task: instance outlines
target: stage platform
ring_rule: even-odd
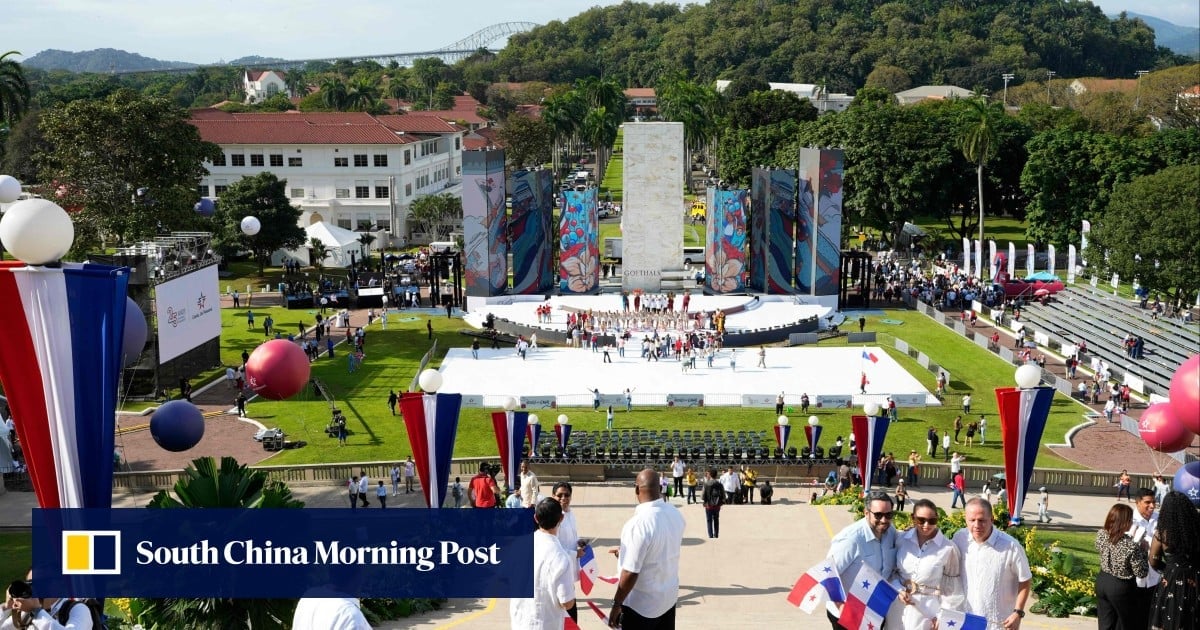
[[[773,407],[776,395],[784,391],[787,405],[798,406],[802,394],[807,393],[814,408],[823,396],[844,408],[847,402],[858,408],[871,399],[882,403],[890,394],[906,400],[902,406],[937,406],[939,401],[880,347],[800,348],[767,347],[765,368],[756,367],[758,348],[736,349],[737,369],[731,367],[732,350],[726,349],[717,354],[711,369],[701,357],[695,370],[684,372],[680,362],[670,359],[648,362],[639,356],[640,346],[629,346],[623,359],[615,350],[610,351],[611,363],[603,363],[603,353],[585,348],[543,348],[529,352],[523,361],[511,347],[479,350],[479,359],[473,359],[469,348],[450,348],[440,367],[444,380],[441,392],[483,396],[476,404],[492,408],[501,406],[508,396],[554,399],[558,407],[591,407],[593,396],[589,389],[599,389],[607,403],[623,409],[623,390],[631,388],[634,405],[666,406],[669,396],[703,396],[704,406],[750,406]],[[859,393],[860,375],[865,372],[870,383],[866,395]],[[874,362],[863,357],[864,353],[878,359]]]

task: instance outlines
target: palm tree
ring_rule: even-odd
[[[19,51],[10,51],[0,55],[0,122],[10,126],[17,121],[27,109],[31,97],[29,85],[20,64],[8,57],[12,55],[20,55]]]
[[[607,161],[619,127],[624,122],[627,103],[624,93],[620,86],[611,79],[599,79],[594,77],[577,80],[575,90],[581,93],[584,101],[589,110],[583,119],[584,134],[597,153],[597,180],[602,180],[607,166]],[[597,111],[604,120],[602,124],[595,119]],[[588,119],[594,119],[589,128]]]
[[[302,98],[307,95],[307,82],[302,69],[294,69],[286,72],[284,76],[285,85],[293,98]]]
[[[554,136],[554,145],[552,161],[555,174],[561,173],[562,152],[566,150],[572,138],[578,134],[586,111],[580,94],[572,90],[551,97],[545,100],[542,118],[551,126]]]
[[[662,82],[656,91],[659,114],[664,120],[683,123],[685,134],[685,170],[690,169],[693,151],[703,151],[715,137],[719,127],[717,123],[719,112],[720,99],[713,88],[690,81],[679,75]]]
[[[330,253],[328,248],[325,243],[318,238],[312,237],[309,242],[310,258],[310,264],[316,268],[320,274],[323,270],[324,260],[329,257]]]
[[[360,111],[369,111],[373,109],[379,98],[379,89],[370,79],[364,78],[359,78],[352,83],[347,92],[345,105],[347,110]]]
[[[331,77],[324,80],[321,85],[322,101],[324,105],[336,111],[344,111],[348,104],[348,90],[346,84],[338,77]]]
[[[265,472],[251,469],[230,457],[222,457],[219,467],[212,457],[194,459],[174,488],[175,497],[164,489],[151,499],[148,508],[225,508],[234,509],[257,508],[302,508],[304,503],[295,499],[284,483],[270,480]],[[295,605],[293,600],[188,598],[142,599],[131,602],[131,609],[136,610],[137,621],[149,627],[195,628],[195,619],[205,619],[205,627],[222,628],[283,628],[291,618]]]
[[[983,95],[967,101],[968,113],[968,125],[961,131],[958,141],[958,145],[965,158],[977,166],[978,201],[979,209],[979,240],[981,247],[984,240],[984,217],[983,174],[984,164],[997,153],[997,129],[999,117],[1005,114],[998,103],[989,103]]]

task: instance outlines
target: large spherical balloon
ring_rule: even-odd
[[[148,326],[143,312],[135,301],[127,297],[126,311],[124,325],[123,349],[124,366],[128,367],[137,361],[145,347],[148,334]]]
[[[426,392],[433,393],[440,389],[443,383],[443,377],[437,370],[431,369],[426,369],[419,374],[418,379],[419,386]]]
[[[50,200],[36,198],[19,201],[8,208],[0,222],[0,242],[20,260],[32,265],[42,265],[60,260],[71,247],[74,237],[73,223],[65,210]]]
[[[241,231],[248,236],[254,236],[260,231],[261,227],[260,221],[256,217],[248,216],[243,218],[240,224]]]
[[[150,428],[153,439],[163,449],[174,452],[185,451],[195,446],[204,435],[205,423],[202,411],[187,400],[174,400],[163,405],[151,415]]]
[[[194,206],[195,212],[205,217],[211,217],[215,212],[215,204],[211,198],[201,198]]]
[[[310,362],[303,350],[296,344],[284,339],[275,339],[262,344],[252,352],[246,364],[247,386],[262,397],[275,400],[281,400],[292,396],[301,391],[308,382],[310,375]]]
[[[1189,430],[1194,433],[1200,434],[1200,354],[1193,356],[1183,363],[1173,376],[1170,385],[1169,393],[1170,403],[1177,419]]]
[[[1154,450],[1166,453],[1173,453],[1183,449],[1190,445],[1193,435],[1176,418],[1170,405],[1166,403],[1160,403],[1149,406],[1143,413],[1139,421],[1139,433],[1144,442]]]
[[[14,178],[8,175],[0,175],[0,203],[11,203],[17,201],[22,191],[20,182]]]
[[[1193,461],[1187,464],[1179,469],[1174,477],[1172,486],[1174,490],[1186,494],[1195,506],[1200,507],[1200,462]]]

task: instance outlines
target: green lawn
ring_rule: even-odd
[[[313,365],[313,374],[327,384],[347,418],[351,434],[346,447],[340,447],[322,432],[330,417],[327,404],[306,390],[287,402],[255,401],[249,404],[249,415],[269,426],[281,426],[293,439],[308,441],[309,447],[283,452],[269,460],[271,464],[392,460],[406,456],[409,450],[402,421],[388,412],[386,400],[389,390],[403,391],[413,378],[420,357],[429,349],[424,315],[408,322],[396,321],[410,316],[392,316],[387,332],[375,325],[368,331],[366,364],[355,375],[347,374],[346,354],[339,348],[334,359],[322,358]],[[886,448],[900,454],[914,448],[924,453],[924,434],[930,424],[940,429],[951,428],[962,393],[974,392],[973,414],[986,413],[991,425],[989,444],[965,449],[972,462],[998,464],[1002,462],[995,402],[990,390],[1011,383],[1013,367],[918,313],[895,309],[885,317],[905,322],[901,326],[886,326],[869,319],[868,328],[882,332],[881,346],[932,391],[935,377],[917,365],[915,361],[890,349],[891,337],[897,334],[941,364],[953,375],[947,407],[901,410],[901,421],[890,429]],[[717,407],[702,409],[655,407],[617,415],[618,428],[760,430],[769,432],[776,421],[772,410]],[[494,455],[496,448],[488,409],[463,409],[455,455],[462,457]],[[237,361],[242,349],[260,340],[262,336],[245,332],[243,311],[223,313],[227,334],[221,355]],[[1044,441],[1059,442],[1066,431],[1079,422],[1082,409],[1061,396],[1054,403]],[[435,366],[448,346],[467,347],[468,338],[458,333],[462,326],[461,320],[432,317],[440,350]],[[818,410],[829,444],[836,435],[849,435],[850,410]],[[560,410],[570,416],[577,431],[603,429],[604,415],[581,408]],[[1070,468],[1079,467],[1043,449],[1038,461],[1040,466]],[[284,315],[281,309],[280,323],[311,317],[306,310]],[[824,344],[845,345],[844,337]]]
[[[28,532],[0,532],[0,549],[4,550],[0,555],[0,581],[7,585],[11,581],[24,578],[32,563],[32,534]]]
[[[1057,546],[1064,550],[1072,553],[1086,566],[1088,570],[1094,573],[1099,571],[1099,557],[1095,547],[1095,531],[1078,532],[1039,530],[1038,537],[1044,540],[1059,542]]]
[[[1023,252],[1028,242],[1026,234],[1026,223],[1011,217],[985,217],[985,239],[996,240],[998,248],[1006,250],[1008,241],[1012,241],[1019,250]],[[951,231],[943,219],[930,216],[915,217],[914,223],[927,231],[934,241],[955,244],[961,247],[961,236]],[[973,241],[979,235],[976,227],[970,237]],[[955,225],[959,224],[956,219]]]

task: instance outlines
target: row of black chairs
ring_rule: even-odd
[[[668,464],[677,456],[689,463],[726,464],[752,463],[756,464],[779,463],[803,464],[837,460],[832,452],[827,454],[819,447],[814,457],[807,447],[782,449],[759,446],[741,449],[723,447],[710,449],[702,446],[678,449],[672,446],[630,446],[606,448],[570,445],[565,449],[550,443],[541,443],[532,457],[526,448],[524,455],[534,463],[567,463],[620,465],[633,463]]]

